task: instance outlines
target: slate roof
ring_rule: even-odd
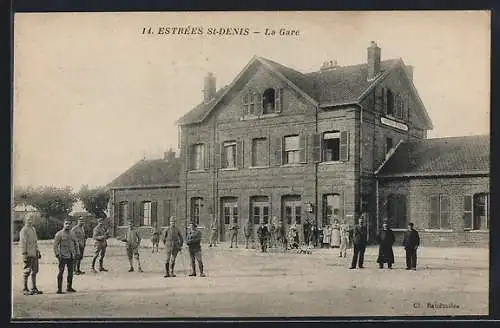
[[[132,187],[163,186],[161,185],[179,185],[179,181],[181,169],[181,163],[180,158],[175,158],[168,161],[163,159],[141,160],[111,182],[108,186],[108,188],[115,189],[119,188]]]
[[[490,166],[490,139],[489,135],[479,135],[475,136],[453,137],[426,139],[408,142],[401,142],[393,154],[383,165],[378,172],[378,176],[382,177],[427,176],[454,174],[489,174]]]
[[[259,62],[271,68],[272,70],[281,74],[298,88],[312,99],[321,105],[326,104],[330,106],[358,102],[365,91],[378,82],[383,75],[398,63],[403,64],[401,59],[382,60],[380,68],[381,72],[376,79],[369,81],[367,78],[368,74],[367,63],[349,66],[340,66],[334,69],[325,70],[307,73],[303,73],[263,57],[254,57],[248,66],[255,62]],[[200,123],[209,113],[212,109],[226,93],[231,86],[230,85],[218,90],[214,98],[209,102],[202,102],[178,120],[177,123],[182,125],[185,124]]]

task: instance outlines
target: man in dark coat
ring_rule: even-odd
[[[201,250],[201,240],[202,236],[195,223],[191,222],[189,225],[189,229],[186,240],[186,244],[188,245],[191,262],[192,272],[189,276],[196,276],[196,266],[195,259],[198,264],[199,269],[200,273],[200,277],[205,277],[203,270],[203,264]]]
[[[261,248],[261,252],[266,252],[267,250],[267,240],[269,233],[267,226],[263,223],[259,226],[259,227],[257,231],[257,236],[258,236]]]
[[[416,270],[417,260],[417,249],[419,246],[420,240],[418,232],[414,229],[414,225],[411,221],[408,225],[408,229],[404,235],[403,245],[406,251],[406,270]]]
[[[365,251],[367,242],[367,229],[364,223],[364,218],[360,216],[358,225],[355,225],[353,232],[353,246],[354,248],[352,261],[350,269],[355,269],[357,263],[359,268],[363,268],[364,256]]]
[[[379,268],[383,268],[383,263],[387,263],[389,269],[392,269],[392,265],[394,262],[394,255],[392,247],[394,243],[395,239],[394,233],[388,226],[388,222],[384,220],[382,229],[377,236],[377,240],[379,244],[379,251],[377,261],[378,265],[379,263]]]
[[[312,231],[312,227],[310,222],[306,218],[306,220],[303,225],[303,228],[304,242],[306,245],[309,244],[310,239]]]

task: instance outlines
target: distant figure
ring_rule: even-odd
[[[120,240],[126,243],[126,252],[130,267],[129,268],[128,272],[133,272],[134,270],[133,262],[133,258],[135,258],[137,262],[138,266],[138,271],[143,272],[140,262],[139,251],[139,247],[141,242],[141,238],[131,219],[129,219],[128,224],[128,229],[124,238]]]
[[[313,246],[316,247],[318,246],[318,243],[322,241],[322,237],[320,235],[320,228],[319,230],[317,224],[314,224],[312,227],[311,232],[311,236],[310,240],[311,240]]]
[[[269,231],[267,226],[263,223],[259,226],[259,227],[257,231],[257,236],[258,236],[261,248],[261,252],[267,252],[268,241],[269,235]]]
[[[37,289],[36,276],[39,270],[39,259],[41,258],[41,254],[38,248],[36,231],[33,225],[33,213],[28,213],[25,218],[25,223],[20,232],[20,242],[23,261],[24,265],[23,272],[23,295],[31,295],[42,294],[44,293]],[[31,274],[32,288],[30,291],[28,288],[28,278]]]
[[[73,234],[78,243],[79,249],[79,258],[76,259],[75,262],[74,274],[78,275],[85,274],[85,272],[81,271],[81,260],[83,259],[85,246],[86,246],[86,236],[84,228],[84,222],[82,217],[79,217],[78,222],[77,220],[77,225],[74,226],[71,231]]]
[[[63,294],[62,288],[63,276],[65,268],[67,268],[67,287],[66,291],[72,293],[77,291],[72,288],[73,278],[73,270],[75,261],[79,258],[79,248],[78,243],[71,231],[71,220],[65,219],[63,228],[55,234],[53,247],[55,256],[58,260],[58,269],[59,269],[57,277],[57,294]]]
[[[294,223],[293,225],[290,226],[289,231],[289,235],[288,240],[290,245],[290,249],[297,249],[299,248],[299,244],[300,242],[298,232],[296,227]]]
[[[243,231],[245,239],[245,248],[247,249],[249,248],[249,244],[252,234],[253,227],[250,219],[248,219],[243,227]]]
[[[95,266],[95,262],[99,256],[99,271],[107,272],[108,270],[103,266],[103,262],[106,252],[107,244],[107,240],[109,236],[108,232],[103,223],[104,222],[103,218],[97,218],[97,226],[93,229],[94,249],[95,253],[92,262],[92,272],[96,273]]]
[[[367,229],[364,223],[364,218],[360,216],[358,225],[354,226],[353,237],[353,243],[354,249],[352,261],[350,269],[355,269],[357,263],[359,268],[364,268],[363,264],[364,260],[364,255],[366,247],[367,241]]]
[[[349,243],[349,227],[346,222],[346,220],[343,220],[343,223],[340,227],[341,242],[340,245],[340,252],[339,257],[346,257],[346,253]]]
[[[409,230],[405,231],[403,243],[406,253],[406,269],[408,270],[413,269],[411,270],[416,270],[417,260],[417,250],[419,246],[420,240],[418,232],[414,229],[414,225],[411,221],[408,225],[408,229]]]
[[[211,221],[210,228],[210,238],[209,247],[216,246],[217,246],[217,242],[218,228],[217,220],[214,216]]]
[[[383,227],[381,231],[377,234],[377,240],[379,244],[379,251],[377,261],[378,265],[379,263],[379,268],[383,268],[383,263],[387,263],[389,269],[392,269],[392,265],[394,262],[394,255],[392,247],[394,243],[395,239],[394,233],[389,227],[386,219],[383,223]]]
[[[175,225],[176,221],[174,217],[172,216],[169,221],[170,224],[164,232],[163,241],[166,251],[166,258],[165,267],[166,273],[163,277],[176,277],[174,270],[176,257],[179,251],[181,251],[183,243],[183,238],[181,233],[179,229]]]
[[[309,243],[312,230],[311,224],[309,220],[307,218],[303,225],[303,229],[304,243],[307,244]]]
[[[195,259],[198,264],[199,269],[200,273],[200,277],[205,277],[201,249],[201,240],[202,236],[201,232],[197,228],[196,223],[191,222],[188,227],[188,232],[186,240],[186,244],[188,245],[191,262],[192,273],[188,276],[196,276],[196,266]]]
[[[279,221],[278,223],[277,232],[277,239],[280,244],[281,248],[286,251],[287,250],[288,242],[285,226],[284,226],[283,222]]]
[[[233,246],[233,241],[234,243],[236,248],[238,248],[238,244],[237,240],[239,227],[236,218],[233,218],[233,220],[230,229],[231,233],[230,242],[231,240],[230,248],[234,247]]]
[[[272,222],[270,222],[268,226],[269,234],[268,238],[269,246],[270,248],[274,248],[276,243],[276,228],[274,223]]]
[[[331,237],[331,230],[329,225],[325,225],[323,228],[323,234],[322,247],[328,248],[330,247]]]
[[[154,253],[156,248],[156,250],[157,254],[159,252],[159,248],[160,232],[157,230],[156,229],[153,233],[151,240],[152,242],[152,253]]]
[[[340,246],[341,241],[340,226],[337,218],[336,220],[335,218],[333,226],[331,228],[331,235],[330,246],[333,248],[339,248]]]

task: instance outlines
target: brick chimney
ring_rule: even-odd
[[[368,77],[368,80],[373,80],[377,75],[380,71],[381,51],[381,50],[374,41],[371,41],[371,43],[367,50]]]
[[[405,68],[407,74],[410,80],[413,80],[413,75],[414,67],[410,65],[406,65]]]
[[[216,90],[216,81],[215,76],[210,71],[204,79],[204,90],[203,88],[204,101],[207,102],[211,100],[215,96]]]
[[[175,157],[175,152],[172,151],[172,148],[170,148],[168,152],[164,152],[164,158],[162,158],[166,161],[172,161]]]

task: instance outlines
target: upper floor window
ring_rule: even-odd
[[[268,154],[267,147],[268,143],[266,138],[254,138],[252,141],[252,166],[257,167],[267,166],[268,164]]]
[[[293,135],[295,136],[288,136],[284,138],[284,164],[300,163],[300,139],[298,135]]]
[[[229,142],[224,142],[223,147],[222,164],[222,168],[235,168],[236,166],[236,141],[227,141]]]
[[[332,132],[325,132],[323,135],[323,157],[324,161],[340,161],[340,131],[334,131]]]
[[[387,137],[386,140],[386,154],[390,152],[389,151],[393,148],[393,139],[389,137]]]
[[[387,89],[387,96],[386,111],[387,115],[394,115],[394,103],[395,101],[393,92],[391,90]]]
[[[434,195],[430,197],[430,223],[429,225],[431,229],[450,229],[450,224],[449,220],[450,218],[450,200],[448,196],[444,195]]]
[[[196,144],[192,146],[191,153],[191,169],[195,170],[199,170],[204,169],[204,159],[205,161],[204,154],[205,150],[203,144]]]
[[[242,100],[243,106],[243,116],[256,116],[274,113],[278,113],[282,111],[283,95],[283,88],[269,88],[261,93],[252,91],[245,93]]]

